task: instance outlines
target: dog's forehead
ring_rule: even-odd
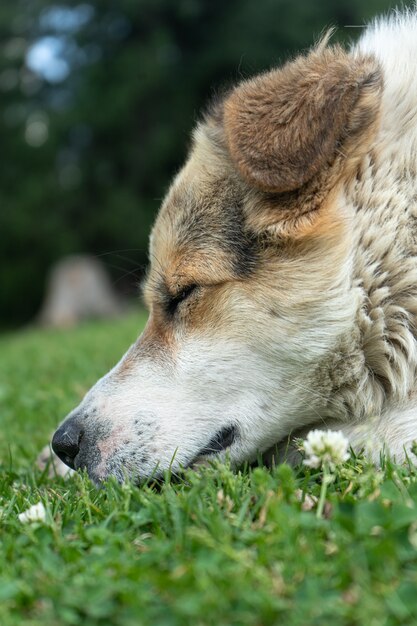
[[[185,165],[174,181],[161,208],[152,232],[150,246],[151,265],[155,264],[155,271],[162,272],[165,276],[187,274],[192,266],[197,271],[209,274],[213,269],[217,274],[224,274],[224,278],[247,271],[251,256],[250,245],[245,229],[242,206],[245,190],[244,185],[236,173],[225,150],[211,137],[207,127],[202,126],[195,131],[193,147]]]

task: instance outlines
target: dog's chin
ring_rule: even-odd
[[[86,471],[89,478],[94,484],[97,487],[101,487],[108,481],[114,481],[120,484],[127,483],[133,483],[139,486],[143,484],[152,477],[156,481],[160,480],[160,475],[155,472],[156,474],[147,476],[139,470],[128,470],[125,466],[121,465],[111,464],[110,467],[98,471],[97,468],[84,466],[82,470]]]

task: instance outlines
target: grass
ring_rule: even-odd
[[[175,484],[167,480],[161,487],[122,485],[109,481],[103,489],[96,489],[83,474],[67,481],[49,478],[34,468],[33,461],[58,421],[80,398],[86,389],[117,360],[144,322],[139,313],[118,322],[89,324],[72,331],[28,331],[0,339],[0,465],[0,625],[51,626],[65,625],[102,626],[204,626],[265,626],[279,624],[287,626],[367,626],[416,625],[417,617],[417,471],[412,465],[401,467],[387,461],[378,471],[359,457],[345,463],[328,489],[327,519],[317,519],[314,510],[305,511],[299,496],[320,495],[321,472],[281,465],[270,470],[261,467],[234,472],[225,464],[187,472],[183,482]],[[46,523],[21,524],[17,513],[42,500],[47,510]]]

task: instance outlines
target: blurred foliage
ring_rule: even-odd
[[[103,256],[117,281],[139,276],[146,261],[147,238],[151,222],[170,179],[184,159],[190,131],[202,107],[215,91],[255,72],[276,65],[291,54],[312,44],[329,25],[340,27],[334,39],[356,38],[362,25],[373,16],[389,9],[393,3],[388,0],[321,0],[319,4],[306,0],[93,0],[85,2],[30,0],[2,0],[0,7],[0,133],[3,157],[0,168],[0,325],[16,325],[30,319],[39,307],[47,271],[52,262],[66,253],[89,252]]]

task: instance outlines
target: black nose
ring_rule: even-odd
[[[58,428],[53,437],[52,442],[52,446],[53,450],[62,461],[71,468],[75,470],[74,463],[75,459],[80,450],[80,446],[84,431],[78,422],[73,418],[69,418]]]

